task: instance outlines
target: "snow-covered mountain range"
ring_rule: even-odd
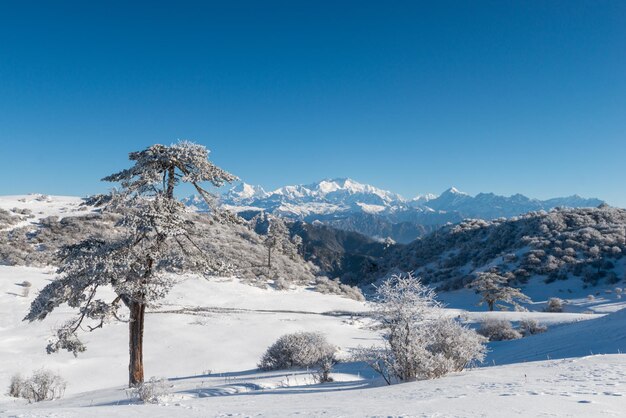
[[[546,200],[531,199],[520,194],[507,197],[484,192],[473,197],[452,187],[438,195],[429,194],[410,198],[347,178],[324,180],[306,185],[285,186],[269,192],[260,187],[241,182],[222,194],[221,202],[224,207],[239,213],[265,211],[290,218],[309,222],[320,221],[338,228],[360,232],[376,238],[390,237],[397,241],[408,242],[437,227],[448,222],[457,222],[465,218],[491,219],[516,216],[532,211],[549,210],[555,207],[594,207],[604,203],[598,199],[587,199],[576,195]],[[184,199],[185,203],[200,210],[206,209],[204,202],[195,195]]]

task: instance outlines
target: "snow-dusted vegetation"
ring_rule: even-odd
[[[448,226],[406,246],[400,246],[383,260],[376,276],[387,269],[398,268],[405,271],[415,271],[426,283],[430,283],[443,290],[460,289],[473,280],[476,273],[494,268],[514,285],[524,285],[531,276],[540,276],[547,283],[574,279],[588,286],[603,284],[614,285],[624,279],[624,253],[626,249],[626,210],[603,205],[597,208],[557,209],[547,212],[535,212],[508,220],[504,219],[489,221],[475,219]]]
[[[384,345],[358,349],[356,359],[367,363],[389,383],[438,378],[452,372],[458,372],[475,362],[483,362],[485,355],[484,340],[477,333],[444,314],[433,290],[422,284],[419,279],[409,274],[394,276],[386,281],[378,288],[374,319],[383,331]]]
[[[278,340],[269,347],[263,355],[258,365],[261,370],[273,370],[288,369],[296,367],[304,368],[319,367],[323,364],[334,361],[335,355],[337,348],[328,342],[326,338],[323,334],[316,332],[299,332],[281,336]]]

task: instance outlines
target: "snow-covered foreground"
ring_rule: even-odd
[[[167,417],[182,416],[196,417],[219,416],[454,416],[462,417],[487,416],[501,417],[516,416],[526,417],[533,416],[623,416],[625,403],[626,373],[626,362],[621,354],[483,368],[431,381],[423,381],[391,386],[370,387],[363,381],[342,382],[315,386],[309,386],[304,375],[293,374],[267,377],[253,373],[235,374],[231,377],[192,377],[172,380],[169,399],[161,405],[128,405],[123,388],[117,388],[86,393],[63,400],[27,406],[4,404],[4,415],[72,417],[119,416]],[[289,380],[297,381],[288,387],[263,386],[264,381],[273,379]]]
[[[445,377],[437,380],[408,383],[400,385],[371,387],[364,379],[313,386],[305,373],[275,374],[247,372],[213,376],[188,377],[169,380],[171,395],[160,405],[130,405],[122,387],[85,393],[62,400],[31,405],[3,404],[4,415],[28,417],[35,416],[76,417],[121,416],[171,417],[176,416],[202,417],[211,416],[455,416],[462,417],[485,416],[582,416],[623,416],[626,390],[626,362],[621,354],[483,368]]]
[[[256,365],[263,351],[281,335],[298,330],[320,331],[347,356],[351,348],[373,345],[379,340],[377,334],[366,327],[368,320],[360,316],[368,311],[366,304],[332,295],[323,295],[303,288],[284,291],[256,288],[232,279],[214,279],[209,281],[195,277],[183,277],[161,306],[154,309],[146,318],[145,357],[146,376],[167,377],[170,395],[159,405],[130,405],[125,389],[128,356],[126,323],[113,323],[86,336],[88,350],[77,358],[68,353],[46,355],[44,348],[53,328],[69,316],[68,308],[59,308],[45,322],[29,324],[22,321],[34,296],[53,276],[53,272],[34,268],[0,266],[0,416],[139,416],[160,417],[183,416],[385,416],[392,415],[415,416],[623,416],[626,396],[626,356],[615,354],[626,349],[626,311],[619,311],[611,314],[520,312],[490,313],[513,320],[531,317],[551,325],[547,333],[516,341],[493,343],[486,366],[436,380],[384,386],[363,363],[341,363],[333,375],[335,383],[318,385],[307,371],[258,372]],[[28,374],[42,366],[61,374],[69,383],[64,399],[30,405],[5,395],[11,376],[18,372]],[[450,313],[479,321],[487,313],[466,311],[470,305],[451,304]],[[595,300],[594,312],[608,312],[619,303],[613,295]],[[25,298],[19,285],[25,279],[33,284],[32,292]],[[580,304],[590,303],[581,297]]]
[[[350,313],[363,311],[366,307],[363,303],[331,295],[325,295],[302,289],[280,292],[253,287],[234,280],[220,279],[209,281],[195,277],[181,279],[163,303],[147,315],[145,329],[144,360],[147,376],[164,376],[171,377],[201,374],[205,371],[227,372],[254,368],[265,349],[282,334],[302,330],[321,331],[335,344],[343,348],[355,347],[359,344],[371,344],[376,334],[353,325]],[[45,321],[30,324],[22,321],[34,296],[53,276],[50,271],[32,268],[0,266],[0,388],[7,388],[11,374],[25,372],[44,366],[61,373],[68,381],[68,394],[118,385],[126,380],[128,357],[128,328],[126,323],[111,323],[100,330],[84,335],[88,350],[77,358],[66,352],[53,355],[46,355],[45,346],[54,328],[68,318],[71,311],[66,307],[59,308]],[[21,297],[19,283],[25,280],[31,281],[33,288],[28,298]]]

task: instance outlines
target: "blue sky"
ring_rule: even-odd
[[[626,208],[626,1],[409,1],[157,2],[0,2],[0,194],[42,193],[86,195],[107,189],[98,179],[127,166],[127,153],[154,143],[167,143],[190,138],[211,148],[213,161],[250,183],[270,188],[334,177],[349,177],[409,196],[427,192],[439,193],[451,185],[468,192],[520,193],[540,198],[574,194],[599,197]]]

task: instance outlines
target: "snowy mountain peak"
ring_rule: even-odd
[[[235,186],[230,189],[226,194],[227,197],[232,200],[242,200],[256,198],[264,198],[269,194],[260,186],[256,185],[251,185],[247,183],[241,182]]]
[[[447,194],[460,195],[469,196],[469,194],[462,192],[453,186],[449,188],[442,193],[442,196]]]
[[[341,200],[346,197],[352,199],[361,196],[365,196],[366,201],[372,198],[384,201],[388,203],[402,201],[406,200],[402,196],[373,186],[361,183],[349,178],[335,178],[333,179],[326,179],[313,183],[305,185],[284,186],[270,193],[270,195],[279,196],[283,199],[310,199],[318,201],[324,201],[329,199],[335,201]]]
[[[572,196],[541,201],[518,194],[509,197],[488,193],[482,193],[472,196],[452,186],[439,195],[428,194],[406,199],[398,194],[347,178],[328,178],[310,184],[290,185],[268,192],[261,187],[242,182],[237,184],[221,196],[221,203],[230,210],[242,213],[252,213],[263,211],[290,218],[312,222],[316,220],[326,222],[336,227],[360,232],[373,237],[391,236],[397,242],[408,242],[437,226],[450,222],[458,222],[465,218],[491,219],[516,216],[532,211],[549,210],[555,207],[597,207],[603,201]],[[183,201],[199,210],[207,209],[202,199],[192,196]]]

